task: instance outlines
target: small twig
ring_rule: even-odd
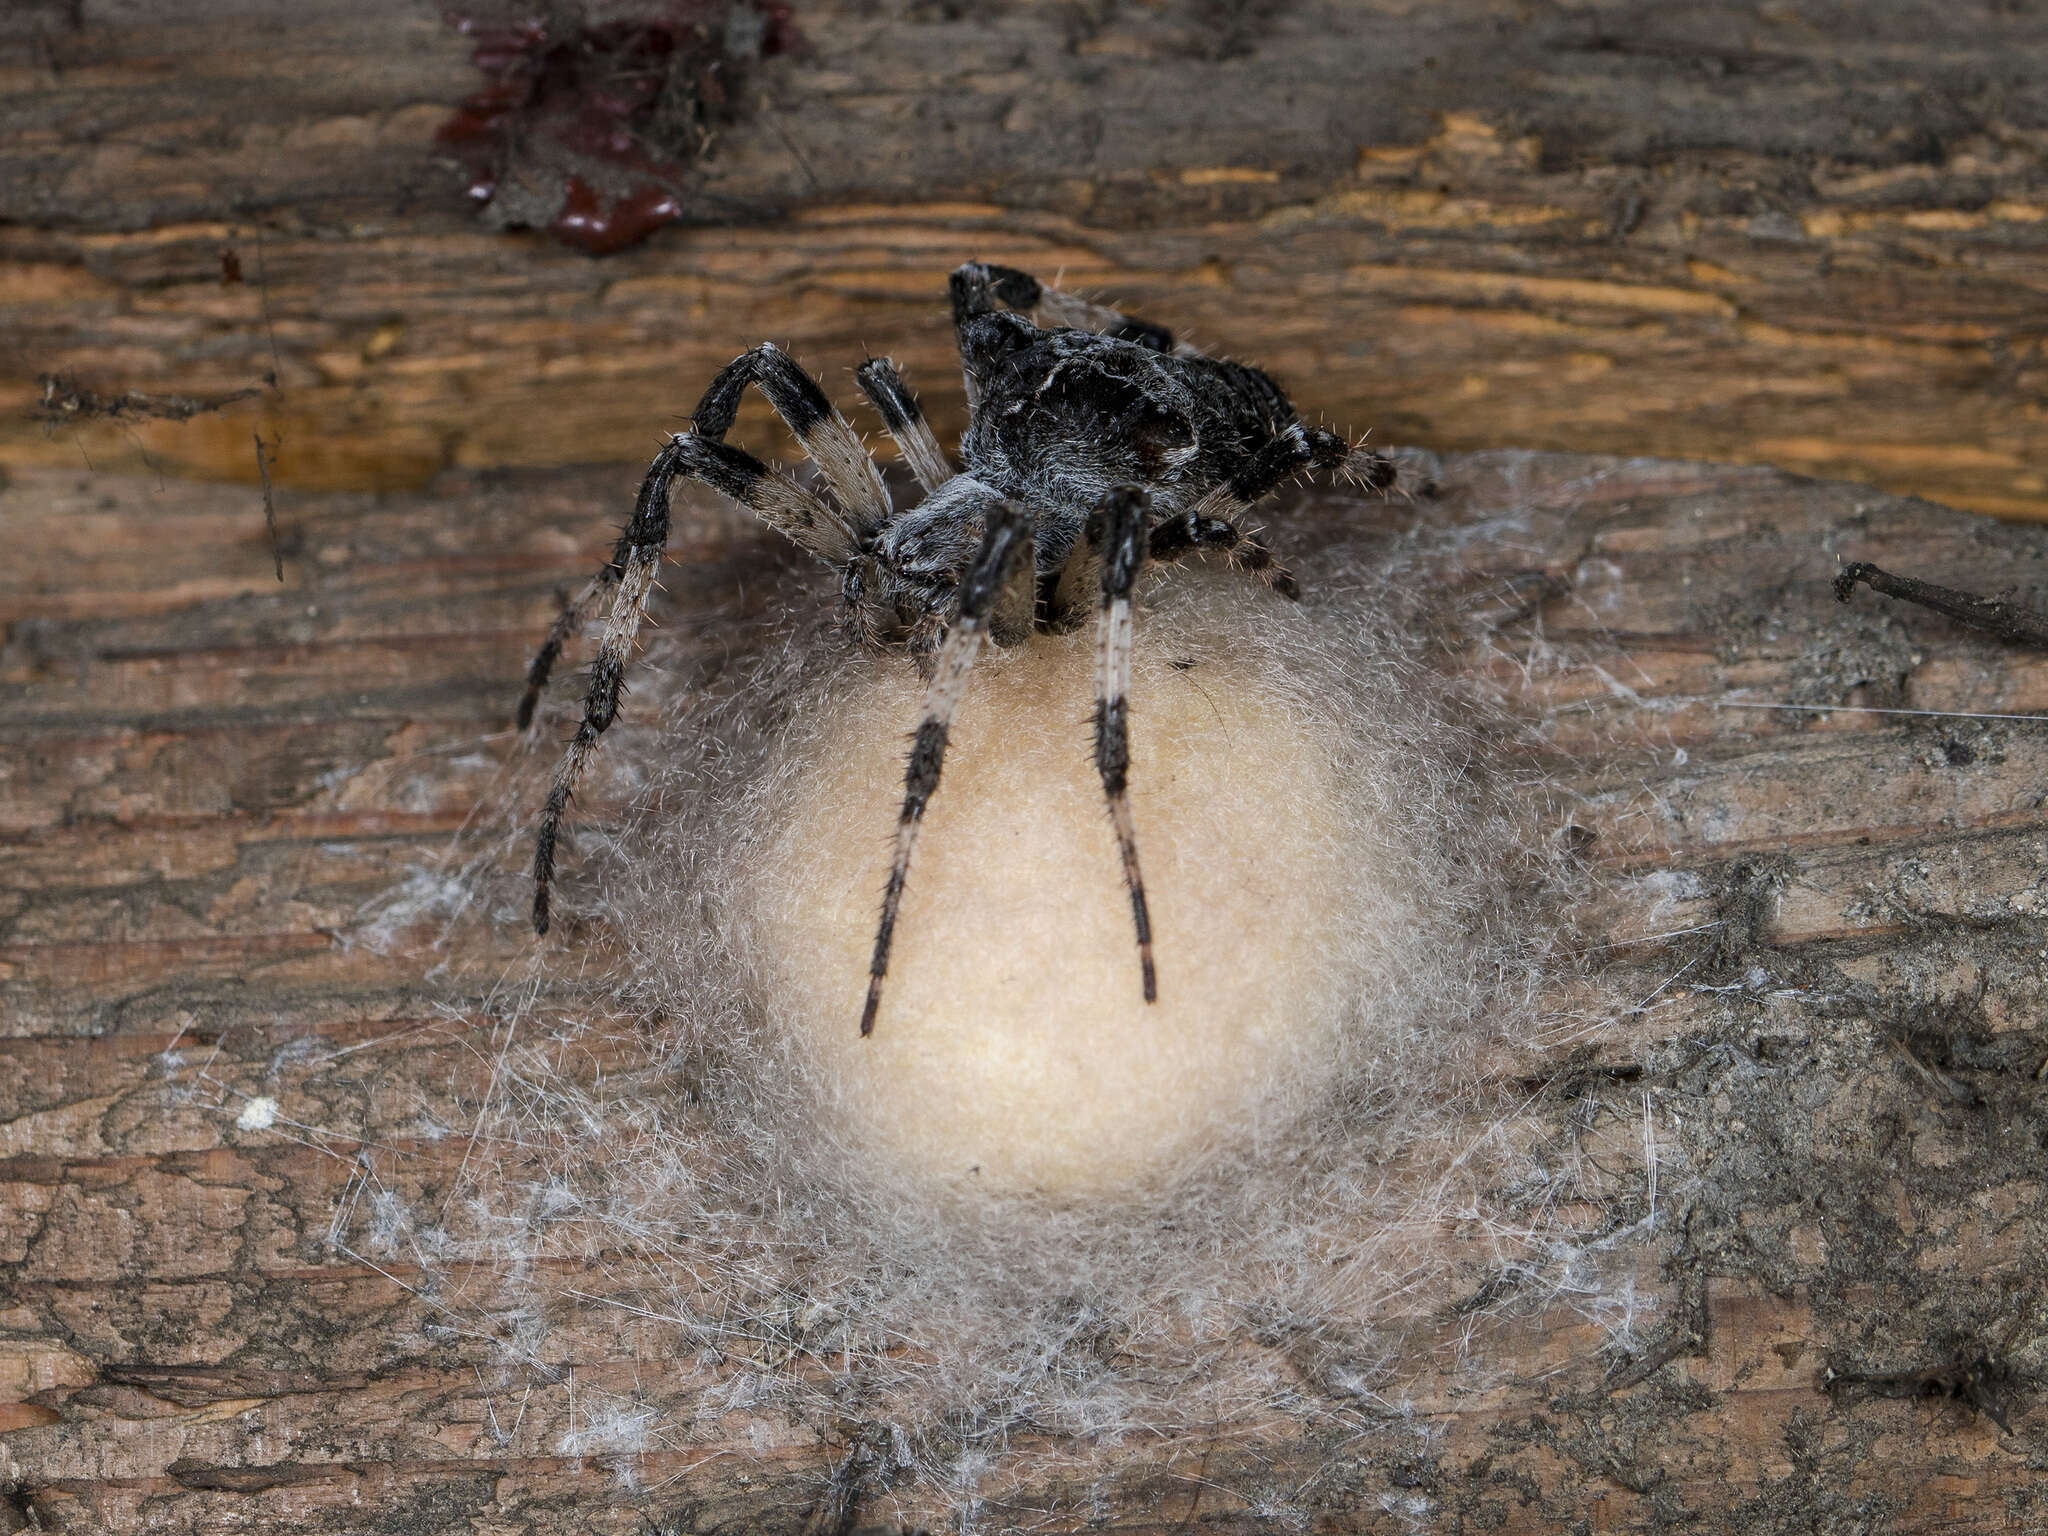
[[[1912,602],[2014,643],[2048,647],[2048,617],[2026,606],[2006,600],[1986,598],[1909,577],[1895,575],[1867,562],[1854,562],[1845,566],[1834,579],[1833,592],[1838,601],[1847,602],[1856,584],[1861,582],[1880,593]]]
[[[1671,703],[1703,703],[1722,709],[1746,709],[1825,714],[1858,714],[1972,720],[1993,720],[2038,723],[2048,723],[2048,714],[2037,713],[1956,711],[1923,709],[1716,699],[1709,696],[1685,696],[1671,698]]]
[[[259,305],[267,335],[272,362],[272,368],[266,378],[266,383],[274,390],[281,387],[281,364],[269,300],[267,274],[264,258],[263,230],[260,224],[255,227],[255,244],[257,263]]]
[[[262,393],[253,387],[214,397],[154,395],[132,390],[120,395],[106,395],[66,375],[41,375],[42,394],[34,413],[51,425],[95,419],[159,419],[183,421],[197,415],[218,412],[226,406]]]
[[[272,547],[277,580],[283,582],[284,576],[270,469],[273,455],[281,443],[281,435],[274,435],[272,443],[266,445],[259,430],[254,436],[257,463],[261,480],[266,525]]]

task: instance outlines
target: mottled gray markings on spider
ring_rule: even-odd
[[[1303,426],[1285,392],[1260,369],[1199,353],[1163,327],[1045,286],[1017,269],[969,262],[951,275],[953,317],[971,414],[956,473],[893,362],[869,358],[855,376],[925,494],[899,511],[856,433],[814,380],[774,345],[762,344],[722,369],[693,412],[691,432],[674,436],[655,458],[611,558],[556,622],[531,665],[517,717],[524,728],[561,650],[607,597],[611,607],[579,724],[546,800],[534,855],[534,929],[547,932],[558,832],[579,779],[618,706],[622,678],[668,534],[671,486],[680,478],[703,480],[839,572],[847,622],[863,643],[910,654],[930,682],[908,762],[892,862],[881,905],[860,1032],[873,1030],[918,828],[942,773],[948,734],[984,637],[1003,647],[1081,625],[1092,603],[1099,617],[1095,753],[1131,899],[1145,1000],[1157,998],[1150,920],[1128,795],[1132,592],[1142,567],[1212,551],[1288,599],[1298,595],[1293,577],[1238,526],[1245,512],[1290,475],[1334,470],[1377,492],[1393,485],[1392,462],[1333,433]],[[758,385],[816,467],[831,501],[725,440],[746,386]]]

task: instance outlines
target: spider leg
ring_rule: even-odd
[[[525,688],[516,711],[516,726],[521,732],[529,728],[539,698],[563,649],[602,599],[615,587],[622,573],[616,562],[607,561],[577,598],[564,606],[530,665]]]
[[[615,717],[624,668],[668,534],[670,484],[682,471],[690,438],[676,437],[659,453],[642,485],[633,514],[610,563],[591,584],[591,592],[616,587],[604,638],[592,669],[583,718],[559,767],[543,812],[535,849],[533,921],[536,932],[545,935],[550,923],[550,898],[556,844],[561,820],[599,737]]]
[[[890,358],[868,359],[856,372],[856,381],[875,408],[920,486],[930,494],[955,475],[939,442],[925,420],[921,406]]]
[[[780,350],[765,343],[727,365],[711,383],[693,415],[693,433],[674,441],[694,443],[676,470],[706,481],[820,558],[841,565],[889,518],[891,508],[878,473],[854,432],[812,379]],[[824,475],[845,511],[836,510],[777,469],[722,441],[734,420],[746,384],[756,382]],[[633,538],[630,528],[577,600],[560,614],[531,664],[517,714],[518,727],[525,730],[556,662],[578,628],[623,578]]]
[[[1240,529],[1237,522],[1286,478],[1297,473],[1329,469],[1356,479],[1370,490],[1384,490],[1394,482],[1394,464],[1380,454],[1352,445],[1340,435],[1292,423],[1243,460],[1227,480],[1211,488],[1184,513],[1168,519],[1152,531],[1150,549],[1153,558],[1176,559],[1202,548],[1223,551],[1238,566],[1291,600],[1300,593],[1292,575],[1274,562],[1270,550]]]
[[[1152,529],[1148,539],[1148,558],[1163,563],[1177,563],[1194,553],[1212,551],[1225,555],[1229,563],[1291,601],[1299,601],[1300,589],[1291,572],[1276,563],[1270,550],[1231,521],[1191,511],[1169,519]]]
[[[1128,707],[1133,627],[1131,592],[1148,552],[1149,495],[1135,487],[1121,487],[1111,490],[1089,520],[1085,537],[1099,554],[1101,569],[1101,606],[1098,624],[1097,695],[1095,710],[1095,756],[1117,840],[1131,902],[1145,1001],[1157,1001],[1157,987],[1149,912],[1137,854],[1134,824],[1127,795],[1129,760]]]
[[[906,768],[905,789],[891,866],[884,892],[860,1029],[864,1037],[873,1030],[907,873],[922,816],[939,783],[951,723],[959,707],[985,632],[1018,566],[1030,552],[1033,528],[1029,515],[1014,503],[1002,500],[991,507],[981,545],[960,587],[959,612],[941,645]]]
[[[840,514],[808,490],[751,455],[716,440],[691,434],[674,437],[671,445],[687,445],[671,463],[669,475],[694,477],[705,481],[810,552],[835,565],[842,564],[856,552],[857,539]],[[564,648],[590,614],[615,591],[623,578],[636,535],[631,525],[620,537],[611,558],[600,568],[581,594],[559,614],[531,663],[516,718],[519,729],[528,728],[540,696]]]
[[[780,470],[744,451],[699,433],[677,435],[672,444],[681,452],[673,476],[700,479],[827,564],[841,567],[861,552],[861,535],[842,513]]]
[[[881,476],[853,428],[835,408],[817,383],[783,351],[765,342],[728,364],[710,384],[691,417],[695,435],[720,443],[734,423],[740,399],[748,383],[757,384],[831,488],[858,540],[866,541],[888,521],[892,508]]]
[[[610,560],[557,622],[534,660],[521,706],[522,725],[563,643],[584,614],[609,591],[612,606],[591,675],[582,719],[558,770],[543,812],[535,848],[533,921],[536,933],[547,933],[556,846],[561,822],[598,739],[615,717],[624,673],[669,533],[671,487],[678,478],[702,479],[828,563],[843,564],[858,552],[854,536],[836,510],[746,452],[698,434],[674,436],[656,457],[640,489],[633,514]]]

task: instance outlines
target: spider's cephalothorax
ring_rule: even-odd
[[[612,556],[557,622],[532,663],[518,717],[523,729],[564,644],[607,597],[611,608],[580,722],[547,800],[535,851],[534,928],[545,933],[559,823],[598,738],[615,717],[622,676],[668,534],[670,489],[677,478],[702,479],[839,571],[850,623],[869,643],[911,651],[930,680],[909,760],[892,864],[884,891],[860,1031],[872,1030],[917,830],[941,774],[949,729],[983,638],[1011,646],[1038,629],[1067,630],[1099,612],[1095,752],[1130,891],[1146,1001],[1157,997],[1150,925],[1126,790],[1133,588],[1141,566],[1213,551],[1290,599],[1294,581],[1238,521],[1283,479],[1306,470],[1338,470],[1375,491],[1393,484],[1392,462],[1332,433],[1303,426],[1283,391],[1259,369],[1205,356],[1159,327],[1051,288],[1014,269],[971,263],[953,273],[950,290],[971,418],[955,473],[893,363],[871,358],[855,376],[925,493],[915,507],[899,512],[859,437],[806,372],[766,343],[732,362],[715,379],[692,415],[693,431],[673,437],[655,459]],[[746,385],[757,384],[811,458],[832,499],[724,441]]]

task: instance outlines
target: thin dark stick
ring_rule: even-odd
[[[261,482],[266,525],[272,547],[277,579],[282,582],[284,577],[270,469],[270,455],[281,442],[281,436],[271,445],[266,445],[259,431],[254,436],[257,461]]]
[[[264,241],[262,228],[259,223],[255,230],[255,243],[258,273],[259,304],[266,331],[273,366],[265,381],[273,389],[281,388],[281,360],[278,349],[269,301],[267,275],[264,258]]]
[[[274,392],[281,389],[281,363],[270,306],[264,250],[264,231],[259,223],[254,229],[259,303],[273,366],[265,378],[266,385]],[[259,431],[255,436],[258,466],[262,484],[266,524],[272,547],[277,579],[282,583],[284,578],[273,491],[270,473],[271,456],[281,444],[281,435],[275,435],[267,450]]]
[[[184,421],[198,415],[221,411],[224,407],[262,393],[253,387],[213,397],[154,395],[132,390],[118,396],[101,394],[68,375],[39,375],[43,393],[33,414],[52,424],[98,419],[121,421],[132,419],[156,419]]]
[[[1914,603],[2014,643],[2048,647],[2048,617],[2035,610],[2010,601],[1986,598],[1913,578],[1892,574],[1867,562],[1854,562],[1844,567],[1834,580],[1833,589],[1837,601],[1847,602],[1856,584],[1861,582],[1880,593]]]

